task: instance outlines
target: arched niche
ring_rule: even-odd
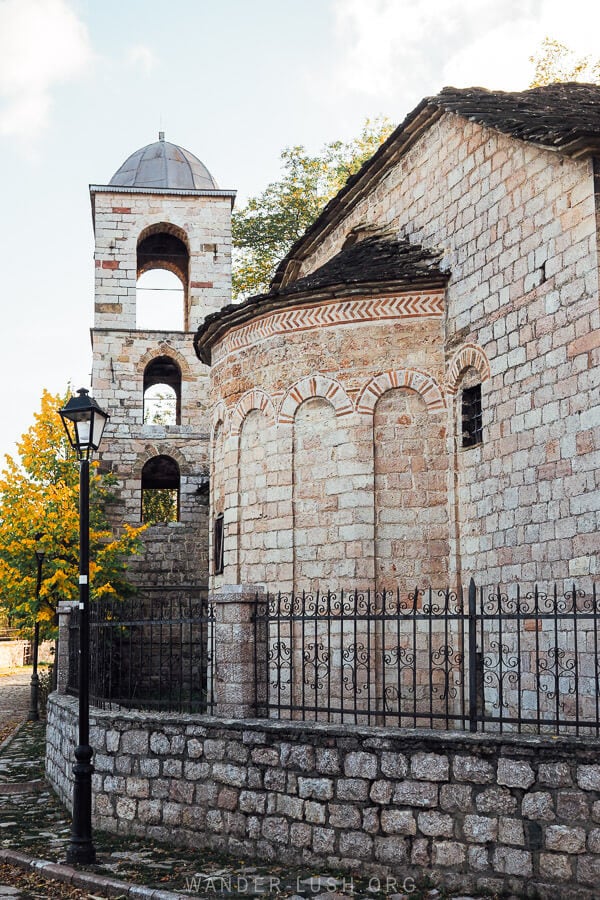
[[[167,223],[158,223],[144,230],[139,237],[137,247],[137,280],[136,317],[137,327],[146,330],[166,330],[177,331],[188,330],[188,308],[189,252],[186,235],[183,231]]]
[[[180,478],[179,464],[171,457],[166,455],[157,455],[147,460],[142,469],[141,478],[142,507],[141,518],[144,523],[151,525],[163,524],[179,520]]]
[[[181,425],[181,385],[182,379],[181,370],[176,361],[169,356],[161,355],[151,360],[144,370],[143,383],[143,391],[144,405],[143,420],[144,424],[171,425]]]

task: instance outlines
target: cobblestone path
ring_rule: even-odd
[[[0,743],[19,723],[25,719],[29,708],[31,673],[27,671],[7,674],[0,673]]]

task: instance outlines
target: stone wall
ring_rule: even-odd
[[[97,828],[197,847],[208,847],[240,856],[308,867],[319,866],[378,875],[421,876],[432,871],[447,887],[494,892],[508,891],[543,898],[568,897],[593,900],[600,880],[600,773],[598,740],[439,733],[283,722],[92,710],[90,721],[94,761],[94,821]],[[47,774],[62,800],[68,804],[78,705],[73,698],[55,695],[50,698],[48,716]]]
[[[447,586],[449,567],[448,457],[444,454],[448,415],[442,387],[446,375],[443,357],[443,295],[438,291],[375,298],[353,298],[352,302],[335,301],[269,314],[225,337],[213,352],[210,399],[213,409],[212,471],[214,476],[211,517],[224,513],[224,574],[212,578],[213,588],[236,583],[267,584],[277,589],[348,586],[349,581],[374,586],[376,570],[388,581],[405,576],[407,587],[426,586],[435,578],[437,586]],[[413,517],[399,524],[393,517],[400,501],[408,501]],[[417,542],[423,563],[417,568],[414,554]],[[391,403],[395,412],[380,412]]]
[[[446,295],[445,356],[450,368],[472,343],[481,347],[490,363],[491,378],[483,386],[484,446],[455,453],[453,489],[457,525],[452,563],[466,572],[485,571],[490,582],[547,581],[598,573],[598,530],[600,526],[600,497],[598,367],[600,360],[600,318],[597,196],[591,159],[575,160],[515,139],[447,112],[423,134],[348,215],[316,244],[298,271],[299,278],[318,268],[338,252],[353,229],[375,227],[390,229],[428,248],[445,248],[444,265],[451,273]],[[449,408],[453,405],[454,387],[450,385]]]

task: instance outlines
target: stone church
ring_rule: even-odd
[[[270,589],[457,585],[473,575],[485,585],[580,580],[598,574],[600,486],[600,86],[559,83],[519,93],[447,88],[423,100],[334,198],[281,262],[268,293],[230,304],[231,212],[235,191],[220,189],[204,165],[187,151],[162,139],[132,154],[106,186],[91,185],[96,247],[96,284],[92,392],[111,417],[101,461],[117,475],[121,490],[114,521],[140,523],[145,492],[168,491],[177,498],[174,520],[149,526],[134,573],[139,582],[187,585],[267,585]],[[183,331],[139,330],[136,326],[136,282],[153,267],[171,270],[183,283]],[[147,420],[145,399],[158,384],[175,396],[175,412],[167,423]]]

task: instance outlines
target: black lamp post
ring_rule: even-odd
[[[79,389],[77,397],[72,397],[59,412],[71,446],[76,450],[80,466],[80,493],[79,497],[80,525],[79,608],[80,616],[78,745],[75,750],[72,830],[70,843],[67,851],[67,863],[88,864],[95,862],[95,851],[92,840],[91,814],[92,804],[92,749],[89,744],[89,519],[89,459],[92,452],[98,449],[106,423],[109,417],[85,389]]]
[[[37,564],[36,599],[34,631],[33,650],[33,670],[31,679],[30,702],[30,708],[28,716],[28,720],[33,721],[39,721],[39,716],[38,700],[39,692],[38,661],[39,639],[39,601],[42,578],[42,567],[45,556],[45,552],[41,548],[40,540],[42,536],[41,534],[36,534],[36,548],[35,553]]]

